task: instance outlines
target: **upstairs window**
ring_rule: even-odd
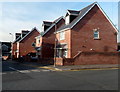
[[[60,32],[60,40],[64,40],[65,38],[65,32]]]
[[[40,43],[40,39],[38,39],[38,43]]]
[[[98,30],[94,30],[94,39],[99,39],[99,31]]]
[[[65,20],[65,24],[68,25],[70,22],[70,16],[68,16],[70,15],[66,16]]]

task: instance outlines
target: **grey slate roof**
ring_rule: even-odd
[[[72,10],[68,10],[69,13],[74,14],[79,14],[80,11]]]
[[[52,22],[51,26],[47,29],[45,31],[43,34],[44,35],[40,35],[35,38],[43,36],[48,32],[49,32],[52,27],[54,27],[55,23],[59,22],[62,18],[63,20],[63,16],[62,16],[58,18]]]
[[[43,24],[47,25],[51,25],[53,23],[48,21],[43,21]]]
[[[35,27],[30,31],[22,38],[17,42],[20,42],[25,39],[28,35],[32,33],[32,31],[36,30],[37,31],[40,33],[36,27]]]
[[[14,43],[18,42],[21,38],[21,35],[13,42]]]
[[[78,18],[77,16],[70,24],[66,25],[64,25],[57,30],[58,31],[60,31],[64,29],[71,28],[76,22],[77,21],[81,18],[82,18],[85,13],[90,9],[91,9],[91,7],[97,2],[93,3],[90,5],[84,8],[79,11],[79,12]],[[78,12],[76,12],[72,10],[70,10],[72,11],[68,10],[73,13],[78,13]]]
[[[60,17],[53,21],[51,26],[47,29],[46,30],[43,34],[42,36],[44,36],[49,30],[50,32],[50,29],[54,27],[56,23],[58,23],[62,18],[63,20],[63,16]]]

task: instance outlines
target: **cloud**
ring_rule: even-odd
[[[28,3],[30,2],[24,3],[26,2],[22,3],[11,3],[7,2],[9,3],[0,3],[0,8],[2,12],[2,13],[0,13],[1,14],[2,14],[1,21],[2,19],[2,22],[0,26],[0,40],[3,41],[11,41],[11,37],[9,40],[9,33],[12,33],[13,35],[17,32],[21,32],[21,30],[30,30],[34,27],[37,27],[39,31],[40,29],[41,31],[41,24],[43,20],[54,21],[56,18],[61,17],[59,16],[63,14],[59,12],[61,12],[63,7],[61,8],[59,8],[59,7],[55,9],[54,6],[50,6],[49,4],[51,3]]]
[[[53,21],[57,18],[65,15],[67,9],[81,9],[91,3],[83,3],[79,2],[73,3],[68,2],[66,3],[58,2],[60,3],[49,2],[43,3],[45,2],[7,2],[5,3],[0,3],[0,12],[1,10],[0,15],[3,14],[1,19],[1,15],[0,17],[0,21],[1,20],[2,20],[2,24],[1,21],[0,22],[0,40],[4,41],[8,41],[11,40],[7,37],[9,37],[9,32],[13,33],[11,34],[16,34],[14,33],[19,32],[24,29],[30,30],[34,27],[37,27],[40,31],[41,29],[41,24],[43,20]],[[114,11],[115,8],[115,10],[117,9],[117,5],[113,10],[113,13],[114,15],[111,14],[111,11],[109,7],[113,7],[112,6],[108,6],[112,3],[108,3],[108,5],[107,9],[106,7],[106,3],[100,3],[103,8],[108,14],[114,23],[115,24],[117,24],[117,18],[116,11]],[[112,16],[114,17],[111,17]]]
[[[2,26],[0,28],[2,31],[0,31],[0,40],[5,41],[9,40],[8,39],[11,40],[11,38],[9,39],[10,35],[9,37],[9,33],[12,33],[14,36],[14,33],[19,32],[21,32],[21,30],[30,30],[34,27],[38,27],[36,28],[40,29],[39,26],[40,26],[39,23],[35,23],[31,21],[32,22],[25,21],[21,21],[19,20],[7,19],[8,18],[4,19],[3,23],[2,21]]]

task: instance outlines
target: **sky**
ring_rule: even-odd
[[[59,17],[61,16],[65,16],[67,9],[78,10],[79,10],[94,2],[0,2],[0,36],[0,41],[13,41],[15,38],[15,33],[17,32],[21,32],[21,30],[32,30],[32,28],[36,27],[40,32],[41,30],[42,21],[53,21]],[[98,2],[102,8],[111,20],[116,27],[118,28],[118,2]],[[12,33],[12,35],[8,34],[11,33]]]

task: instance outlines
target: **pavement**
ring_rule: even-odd
[[[22,63],[23,65],[32,67],[37,68],[41,68],[50,70],[55,71],[72,71],[85,70],[103,70],[106,69],[104,70],[109,69],[119,69],[119,65],[117,64],[106,64],[92,65],[76,65],[62,66],[46,65],[42,65],[38,62],[26,62]]]
[[[64,66],[56,66],[54,67],[53,65],[49,66],[44,66],[39,68],[51,69],[49,70],[60,71],[73,71],[86,70],[104,70],[115,69],[119,69],[118,65],[116,64],[111,65],[113,64],[111,64],[107,65],[109,64],[105,65],[78,65]]]

